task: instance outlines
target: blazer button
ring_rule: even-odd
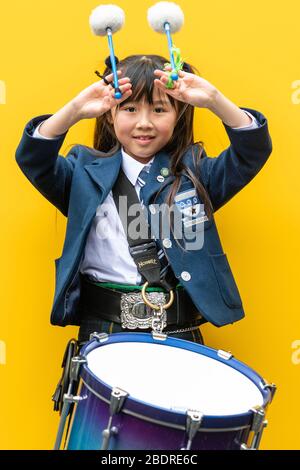
[[[163,240],[163,246],[167,248],[171,248],[172,244],[171,240],[167,238]]]
[[[163,183],[165,179],[164,176],[160,175],[157,176],[157,181],[162,183],[162,181]]]
[[[181,278],[185,281],[189,281],[191,278],[191,276],[189,272],[185,271],[184,270],[181,274]]]

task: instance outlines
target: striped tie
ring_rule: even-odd
[[[149,165],[145,165],[143,169],[141,170],[137,179],[137,182],[141,188],[146,184],[147,177],[148,177],[151,166],[152,161]],[[140,202],[143,204],[143,201]]]
[[[159,249],[158,252],[158,257],[160,261],[161,265],[160,278],[161,280],[169,265],[168,261],[166,257],[163,249]],[[139,174],[138,178],[137,179],[138,184],[142,187],[146,184],[147,178],[148,177],[152,162],[148,165],[145,165],[144,167]],[[143,207],[143,201],[141,198],[141,204]]]

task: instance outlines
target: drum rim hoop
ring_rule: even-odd
[[[218,356],[216,349],[197,343],[195,343],[176,338],[168,337],[161,345],[170,345],[194,352],[202,351],[203,355],[223,363],[233,368],[244,375],[255,384],[261,393],[263,398],[263,402],[262,406],[266,409],[271,400],[271,393],[269,389],[263,388],[264,380],[256,371],[252,369],[246,364],[232,357],[229,361]],[[160,422],[176,423],[185,428],[186,414],[184,411],[176,411],[150,404],[138,399],[129,396],[126,400],[126,408],[127,412],[135,415],[151,418],[155,414],[160,414]],[[249,410],[249,412],[231,415],[204,415],[201,428],[217,428],[221,429],[226,428],[246,427],[252,424],[253,411]],[[86,343],[80,351],[80,355],[85,356],[95,349],[106,344],[110,344],[129,341],[157,343],[152,337],[150,333],[122,333],[107,334],[107,339],[101,344],[95,339]],[[83,365],[81,369],[80,375],[86,385],[98,398],[108,402],[112,391],[112,387],[105,383],[90,370],[87,365]]]

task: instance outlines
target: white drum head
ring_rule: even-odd
[[[107,344],[93,350],[87,355],[88,367],[93,374],[110,387],[118,387],[129,393],[130,397],[154,406],[176,411],[184,412],[188,409],[197,410],[206,415],[232,415],[248,412],[251,407],[258,405],[263,405],[263,397],[258,387],[247,377],[233,368],[219,361],[191,351],[157,343],[129,342]]]

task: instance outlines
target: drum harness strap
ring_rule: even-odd
[[[162,265],[158,256],[156,241],[151,237],[151,229],[146,218],[146,208],[142,206],[134,187],[121,168],[114,186],[112,190],[115,204],[127,238],[130,253],[137,267],[138,272],[141,274],[144,284],[141,292],[144,303],[153,309],[153,313],[152,328],[154,332],[161,333],[163,328],[163,317],[165,310],[173,303],[174,297],[173,290],[179,282],[169,264],[162,277],[160,274]],[[156,305],[150,302],[145,293],[148,285],[155,286],[160,286],[170,294],[170,298],[168,302],[163,305]],[[129,228],[132,221],[135,219],[136,215],[131,216],[129,208],[134,205],[141,208],[140,227],[140,237],[136,239],[131,237]],[[126,202],[126,210],[121,210],[121,199]],[[147,236],[144,239],[142,234]]]
[[[177,286],[178,280],[175,276],[170,266],[160,279],[161,264],[157,252],[157,245],[155,241],[151,236],[151,230],[146,219],[146,209],[141,204],[134,187],[126,176],[121,168],[118,177],[112,191],[114,200],[128,241],[130,253],[134,260],[138,270],[141,275],[144,282],[147,281],[149,285],[161,286],[169,292]],[[135,218],[135,214],[131,216],[129,208],[137,204],[142,210],[143,216],[139,220],[141,224],[140,229],[140,234],[147,234],[146,239],[141,236],[137,239],[131,239],[129,227],[131,223]],[[122,211],[120,207],[120,198],[127,199],[127,211]]]

